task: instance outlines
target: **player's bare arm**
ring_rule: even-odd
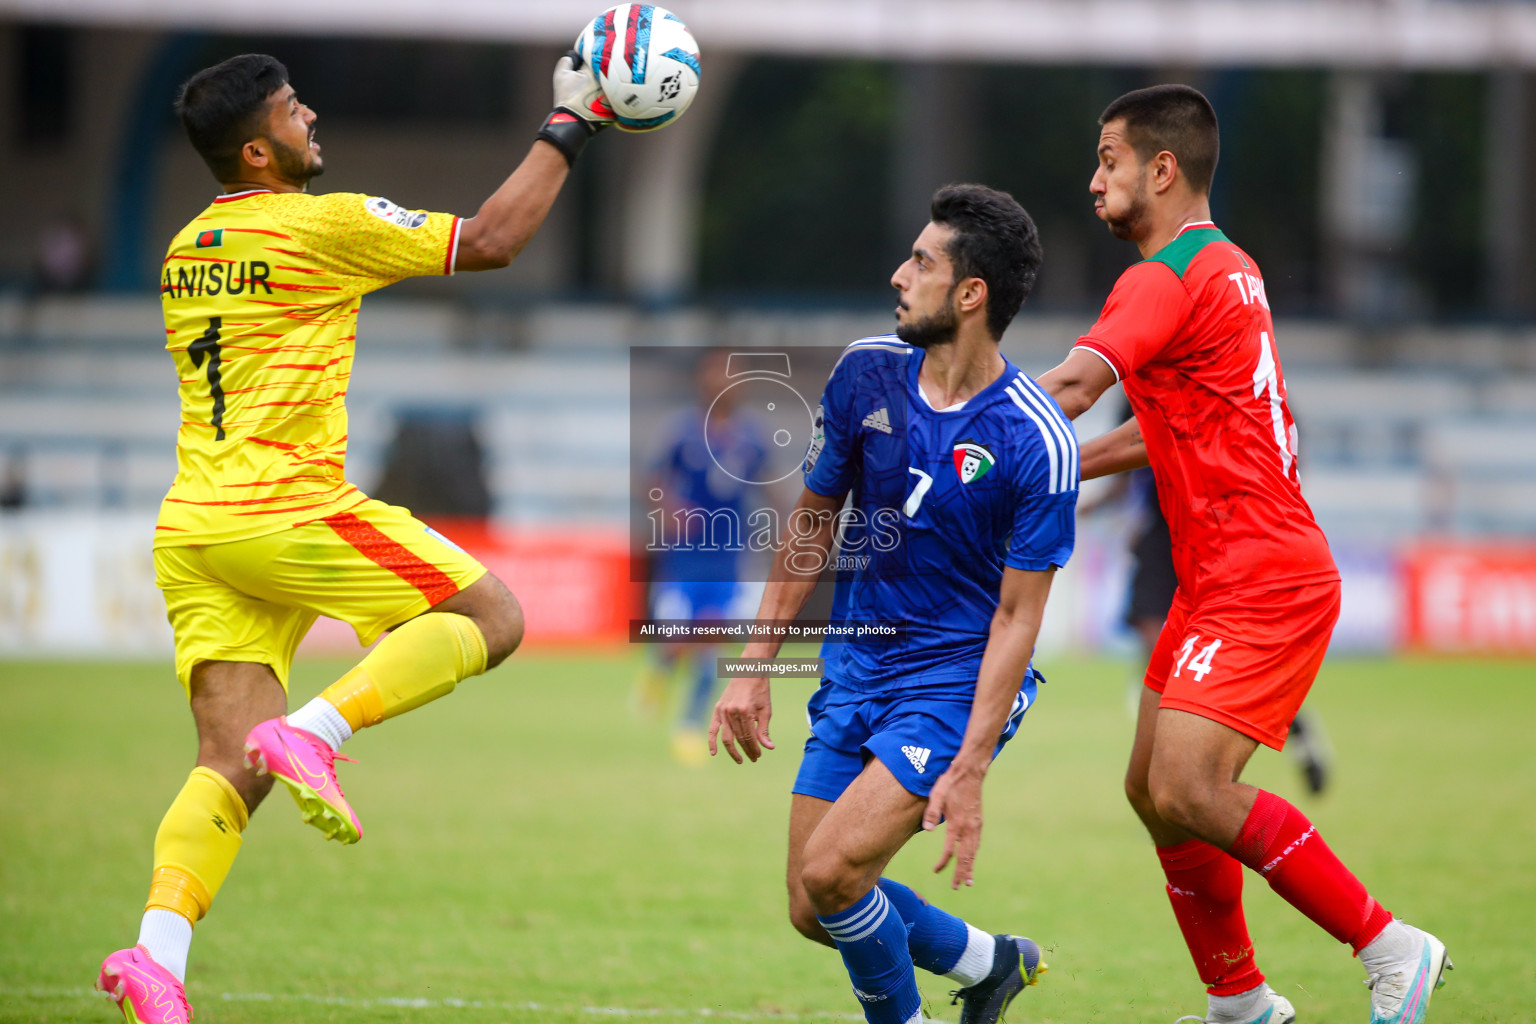
[[[1038,378],[1039,385],[1054,398],[1069,419],[1076,419],[1094,405],[1104,392],[1118,382],[1115,371],[1102,357],[1086,348],[1073,348],[1061,363]]]
[[[1040,377],[1038,382],[1057,402],[1068,417],[1074,420],[1088,409],[1117,381],[1115,372],[1102,357],[1085,348],[1074,348],[1063,362]],[[1086,480],[1148,466],[1145,446],[1135,418],[1115,429],[1080,446],[1081,478]]]
[[[1149,465],[1145,443],[1137,420],[1133,418],[1120,426],[1081,445],[1080,450],[1082,480],[1091,479],[1126,472]]]
[[[1118,475],[1103,488],[1099,489],[1093,497],[1079,500],[1076,511],[1078,519],[1097,515],[1103,510],[1117,505],[1125,500],[1130,491],[1130,477],[1123,475]]]
[[[797,617],[814,591],[822,570],[828,563],[838,513],[846,496],[829,497],[805,488],[789,517],[790,533],[778,549],[755,621],[789,621]],[[708,742],[711,755],[717,755],[720,743],[737,764],[743,763],[743,754],[753,763],[761,756],[762,748],[775,749],[768,730],[772,712],[770,684],[766,676],[731,679],[716,704],[709,729]],[[783,641],[775,636],[749,642],[742,651],[743,659],[776,657]]]
[[[547,215],[567,177],[570,165],[553,145],[541,139],[535,142],[521,164],[491,196],[486,199],[475,216],[462,222],[456,269],[462,271],[479,271],[505,267],[517,256],[533,237]]]
[[[953,889],[972,884],[975,858],[980,844],[982,825],[982,787],[998,741],[1031,660],[1055,570],[1028,571],[1007,567],[1002,576],[998,608],[991,621],[988,640],[983,656],[975,695],[960,751],[932,789],[921,826],[928,831],[947,818],[944,848],[934,870],[939,873],[954,859]]]

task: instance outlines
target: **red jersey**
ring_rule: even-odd
[[[1299,488],[1295,424],[1290,412],[1262,277],[1255,263],[1209,221],[1187,225],[1162,251],[1122,273],[1093,328],[1076,343],[1108,361],[1121,381],[1141,430],[1170,532],[1179,585],[1191,602],[1200,603],[1225,589],[1276,589],[1340,579],[1326,540]]]

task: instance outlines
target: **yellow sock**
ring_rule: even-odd
[[[357,666],[320,694],[338,709],[354,732],[416,708],[451,692],[459,681],[487,670],[487,646],[479,627],[467,616],[445,612],[428,612],[401,625],[382,640]]]
[[[146,907],[172,910],[194,924],[206,914],[241,848],[241,835],[248,822],[248,812],[243,800],[225,778],[207,767],[196,767],[160,823],[154,842],[154,869]]]

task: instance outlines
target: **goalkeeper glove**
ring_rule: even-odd
[[[602,92],[595,74],[574,49],[566,53],[556,64],[553,76],[554,108],[537,133],[537,137],[555,146],[571,165],[576,158],[591,137],[614,121],[614,114]]]

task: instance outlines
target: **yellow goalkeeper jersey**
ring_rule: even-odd
[[[453,273],[461,220],[453,215],[405,210],[385,199],[352,193],[317,195],[256,190],[220,196],[173,239],[164,263],[161,290],[168,349],[178,370],[182,416],[178,439],[178,473],[162,504],[156,530],[155,546],[220,543],[258,536],[335,514],[367,500],[344,476],[348,425],[345,407],[361,296],[406,277]]]

